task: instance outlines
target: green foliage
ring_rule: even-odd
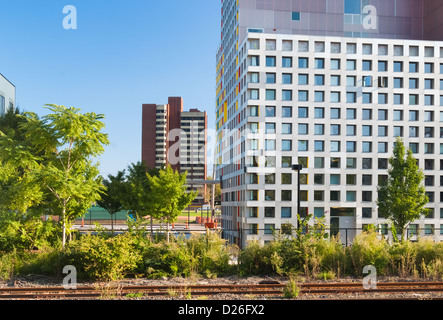
[[[298,297],[301,290],[296,281],[292,276],[290,279],[290,280],[286,286],[284,287],[283,292],[284,297],[288,299],[294,299]]]
[[[44,222],[38,217],[28,217],[25,215],[20,215],[10,212],[5,212],[0,215],[0,251],[5,252],[10,252],[16,249],[21,251],[25,250],[42,249],[57,246],[60,240],[57,236],[58,229],[56,223],[51,220]]]
[[[93,159],[104,152],[104,145],[109,144],[107,135],[101,132],[104,127],[103,116],[92,113],[81,114],[78,109],[54,105],[45,106],[51,113],[41,118],[35,113],[25,113],[24,116],[16,115],[16,121],[11,128],[6,127],[5,132],[0,132],[0,208],[26,213],[35,211],[36,215],[49,214],[60,216],[63,226],[63,246],[66,238],[66,229],[75,218],[82,216],[92,203],[100,198],[100,193],[102,188],[101,181],[98,177],[98,164],[93,164]]]
[[[83,236],[69,243],[65,248],[46,249],[38,253],[20,250],[14,248],[7,253],[0,253],[0,278],[6,280],[14,276],[35,274],[61,278],[63,267],[70,264],[76,267],[80,278],[95,280],[112,280],[124,278],[127,273],[143,275],[149,278],[174,277],[192,277],[199,276],[211,278],[219,276],[234,275],[248,276],[255,275],[288,275],[293,280],[294,275],[301,274],[309,278],[330,279],[344,275],[362,276],[363,267],[367,265],[375,265],[378,275],[386,275],[406,277],[410,276],[428,279],[441,280],[443,276],[443,244],[423,239],[416,243],[408,242],[389,244],[372,231],[358,235],[351,248],[344,248],[336,238],[330,239],[311,237],[301,242],[304,247],[298,247],[299,241],[291,238],[277,239],[273,242],[261,245],[257,242],[252,242],[244,249],[240,251],[237,247],[227,244],[218,233],[211,232],[204,235],[193,235],[189,240],[184,237],[173,237],[170,242],[163,240],[152,242],[143,233],[131,232],[114,237],[102,231],[95,235]],[[287,289],[288,296],[296,298],[297,284],[291,282]],[[231,258],[238,258],[238,266],[229,265]]]
[[[162,241],[145,247],[143,253],[144,260],[143,265],[143,270],[150,278],[187,276],[199,275],[209,277],[214,277],[231,273],[233,268],[228,264],[232,254],[235,253],[235,248],[226,245],[225,240],[221,239],[218,233],[210,233],[203,235],[193,235],[189,240],[182,237],[174,238],[169,242]]]
[[[396,240],[403,241],[405,229],[409,224],[427,213],[424,207],[428,202],[423,183],[424,175],[422,171],[418,167],[415,159],[410,149],[406,150],[402,140],[398,138],[395,145],[393,157],[389,159],[390,167],[388,171],[388,178],[386,183],[378,187],[378,198],[377,202],[379,209],[379,213],[392,222],[395,229],[394,235]],[[398,233],[401,238],[397,238]]]
[[[169,166],[159,171],[158,175],[153,175],[147,174],[148,182],[150,186],[150,191],[147,195],[146,200],[146,208],[151,216],[156,218],[165,219],[168,224],[175,222],[184,209],[193,201],[197,194],[194,192],[187,192],[186,181],[187,172],[180,174]],[[168,227],[167,238],[169,241],[169,229]]]
[[[129,272],[135,269],[142,258],[139,252],[134,249],[134,243],[132,238],[127,235],[119,235],[112,238],[106,238],[99,236],[85,236],[78,240],[72,241],[67,245],[65,254],[66,258],[66,263],[75,266],[77,269],[79,276],[89,279],[110,280],[114,280],[122,278],[125,272]]]
[[[355,237],[350,252],[354,273],[361,276],[364,266],[371,265],[375,267],[377,271],[377,274],[382,275],[386,273],[389,262],[389,245],[384,238],[379,239],[376,233],[372,232],[367,233],[363,233]]]

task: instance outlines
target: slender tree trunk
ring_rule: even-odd
[[[167,224],[167,243],[169,243],[169,238],[170,240],[169,236],[170,238],[169,231],[169,226],[170,224],[168,219]]]
[[[67,209],[63,208],[62,217],[63,222],[62,233],[62,247],[65,248],[66,242],[66,210]]]
[[[150,218],[150,222],[151,236],[151,241],[154,241],[153,230],[153,218],[151,214]]]

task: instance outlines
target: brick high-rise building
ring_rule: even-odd
[[[222,22],[221,43],[217,55],[216,127],[218,136],[216,164],[217,179],[222,178],[222,222],[224,238],[244,246],[248,240],[272,241],[274,230],[297,226],[297,215],[313,214],[317,218],[322,218],[333,233],[340,229],[343,242],[348,242],[367,224],[381,225],[383,232],[388,233],[388,221],[377,212],[377,185],[387,177],[388,160],[397,137],[402,137],[407,147],[411,148],[426,176],[425,185],[430,201],[427,207],[431,214],[412,223],[409,229],[411,235],[431,236],[438,240],[443,238],[443,126],[443,0],[222,0]],[[297,173],[290,168],[295,164],[302,164],[300,200],[297,191]],[[302,205],[297,213],[298,199]]]
[[[160,168],[167,165],[180,172],[187,172],[187,180],[205,180],[207,175],[207,114],[196,109],[192,109],[189,111],[183,111],[183,100],[179,97],[169,97],[167,105],[143,104],[142,145],[142,159],[149,168]],[[191,185],[188,190],[206,189],[206,185]],[[194,203],[202,203],[204,198],[200,195],[195,199]]]

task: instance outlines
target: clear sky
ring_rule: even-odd
[[[12,1],[0,0],[0,72],[17,87],[17,105],[22,109],[44,115],[43,104],[56,104],[79,108],[84,112],[104,113],[107,133],[111,142],[103,156],[99,158],[102,175],[113,174],[133,163],[141,160],[141,119],[143,103],[166,104],[169,96],[181,96],[184,100],[184,109],[197,108],[208,111],[208,123],[210,130],[215,128],[215,83],[216,51],[220,41],[220,0],[124,0],[16,0]],[[67,14],[63,14],[63,7],[73,5],[77,10],[77,30],[64,30],[63,21]]]

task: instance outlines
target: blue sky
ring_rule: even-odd
[[[171,0],[167,1],[139,0],[20,0],[10,1],[2,0],[0,8],[0,72],[17,87],[17,104],[23,109],[45,115],[43,105],[51,103],[79,108],[84,112],[104,113],[106,128],[111,143],[100,160],[102,175],[113,174],[133,163],[141,160],[141,119],[143,103],[166,104],[169,96],[183,96],[185,110],[196,108],[208,111],[209,129],[215,128],[215,56],[220,37],[220,0]],[[63,25],[65,5],[73,5],[77,10],[77,30],[64,30]]]

